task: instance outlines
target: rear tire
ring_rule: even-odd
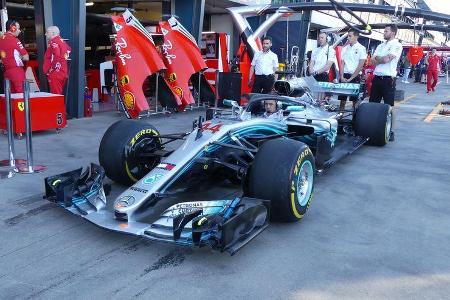
[[[309,207],[313,197],[315,164],[313,155],[309,147],[304,143],[297,141],[285,138],[266,141],[260,148],[255,157],[249,173],[247,186],[244,189],[250,197],[271,200],[271,219],[283,222],[292,222],[300,220],[306,212]]]
[[[142,159],[140,155],[144,150],[147,152],[152,150],[161,148],[161,142],[158,131],[152,125],[135,120],[121,120],[111,125],[105,133],[101,141],[99,149],[99,160],[100,164],[105,170],[106,175],[114,181],[120,184],[128,186],[133,184],[144,176],[154,168],[160,161],[159,157]]]
[[[380,103],[363,103],[357,109],[354,123],[355,129],[355,133],[357,136],[368,137],[369,139],[367,142],[368,145],[383,146],[389,141],[389,137],[392,126],[392,108],[388,104]]]

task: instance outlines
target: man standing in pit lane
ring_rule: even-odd
[[[21,32],[20,25],[16,20],[11,19],[6,22],[7,31],[0,39],[0,57],[4,72],[4,78],[10,80],[11,84],[11,93],[23,93],[23,81],[25,80],[24,61],[29,61],[29,55],[18,38],[17,38]]]
[[[392,108],[392,127],[389,138],[389,141],[394,141],[394,101],[396,88],[397,66],[403,50],[401,43],[395,37],[399,28],[394,24],[390,24],[385,27],[384,32],[384,38],[386,41],[377,46],[372,58],[372,62],[375,66],[373,83],[369,102],[375,102],[380,103],[382,99],[384,103],[389,104]]]
[[[359,36],[359,32],[355,30],[350,30],[347,37],[348,43],[342,50],[342,67],[340,71],[340,82],[345,83],[355,83],[359,84],[361,80],[360,75],[365,63],[367,56],[367,51],[365,47],[361,45],[358,41]],[[340,101],[340,110],[344,110],[346,102],[347,96],[339,96],[338,98]],[[357,100],[357,97],[350,97],[350,100],[354,102]]]
[[[270,50],[272,43],[272,37],[267,36],[262,39],[263,45],[263,50],[256,53],[251,63],[251,66],[249,76],[248,86],[251,87],[252,83],[253,76],[255,73],[255,78],[252,90],[252,93],[260,93],[267,94],[271,92],[276,79],[276,75],[275,73],[278,68],[278,59],[277,55]]]
[[[48,42],[48,46],[44,58],[43,70],[47,77],[51,93],[56,94],[63,94],[64,85],[68,77],[68,67],[67,60],[69,56],[71,49],[68,45],[60,36],[60,29],[56,26],[51,26],[47,28],[46,35],[45,33]]]
[[[432,49],[431,53],[429,52],[425,60],[425,65],[427,65],[427,94],[431,91],[435,92],[434,91],[438,81],[438,74],[440,62],[440,58],[436,53],[436,48]]]
[[[311,59],[309,66],[309,72],[317,81],[322,82],[329,82],[329,72],[332,65],[336,58],[336,54],[334,49],[328,43],[327,33],[323,32],[319,34],[318,41],[318,47],[312,52]]]

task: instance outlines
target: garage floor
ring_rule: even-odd
[[[205,249],[195,250],[143,240],[106,231],[84,221],[42,199],[44,177],[96,162],[99,142],[107,127],[121,118],[114,112],[98,114],[93,118],[69,121],[68,127],[59,134],[52,132],[36,133],[33,138],[36,163],[48,166],[48,170],[43,174],[21,175],[0,182],[0,299],[44,298],[49,299],[137,298],[152,299],[200,298],[315,299],[336,298],[349,299],[384,298],[403,299],[448,298],[450,288],[450,118],[429,115],[440,101],[450,100],[450,85],[440,84],[436,93],[426,95],[424,84],[400,84],[399,88],[406,90],[406,99],[398,105],[396,141],[383,148],[363,147],[352,156],[344,159],[317,180],[315,198],[307,215],[299,224],[274,224],[233,257]],[[170,116],[147,119],[164,133],[187,131],[200,110]],[[7,159],[7,139],[3,134],[0,138],[0,159]],[[16,140],[17,158],[25,157],[25,142]],[[114,185],[115,194],[124,189]]]

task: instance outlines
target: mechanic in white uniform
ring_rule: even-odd
[[[272,38],[268,36],[263,38],[263,50],[256,53],[252,60],[251,65],[249,76],[248,86],[251,87],[252,83],[253,76],[255,73],[255,80],[253,86],[252,93],[260,93],[267,94],[271,92],[276,79],[276,75],[275,73],[278,68],[278,59],[277,55],[270,50],[272,43]]]
[[[342,67],[340,71],[340,83],[355,83],[360,84],[361,79],[360,75],[367,57],[367,52],[365,47],[358,42],[359,32],[355,30],[350,30],[347,37],[348,43],[342,50]],[[337,98],[340,100],[340,110],[344,110],[346,102],[347,96],[342,95]],[[354,102],[357,101],[357,97],[350,97],[350,100]]]
[[[309,72],[317,81],[322,82],[329,82],[329,72],[331,67],[333,63],[336,59],[336,55],[335,51],[332,46],[328,44],[327,34],[323,32],[319,34],[318,41],[318,47],[312,52],[311,59],[309,66]]]
[[[397,65],[403,50],[401,43],[395,37],[399,28],[394,24],[390,24],[385,27],[384,32],[384,38],[386,41],[378,45],[373,55],[371,63],[375,65],[374,76],[369,102],[375,102],[380,103],[382,99],[387,104],[392,105],[392,127],[389,139],[390,141],[394,141],[394,134],[393,130],[394,124],[394,102],[396,87]]]

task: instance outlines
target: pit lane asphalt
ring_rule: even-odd
[[[429,123],[423,121],[438,103],[449,99],[450,85],[440,84],[436,93],[426,96],[424,84],[400,84],[399,88],[406,89],[406,101],[397,106],[396,141],[383,148],[366,146],[338,163],[316,181],[315,198],[305,218],[297,224],[274,224],[234,256],[205,249],[191,249],[144,240],[103,230],[42,199],[44,177],[88,165],[92,161],[97,162],[98,144],[106,128],[121,118],[115,113],[103,113],[89,119],[72,120],[60,134],[51,132],[36,133],[33,138],[36,164],[48,165],[48,170],[43,174],[17,175],[12,179],[0,180],[0,299],[54,298],[77,299],[106,298],[185,299],[238,298],[271,299],[302,298],[310,299],[341,298],[349,299],[384,298],[405,299],[448,298],[450,289],[450,118],[436,117]],[[170,116],[143,120],[154,124],[163,133],[188,131],[199,110]],[[0,159],[7,159],[6,136],[0,136]],[[25,141],[16,141],[17,157],[24,157]],[[124,189],[114,185],[116,194]]]

